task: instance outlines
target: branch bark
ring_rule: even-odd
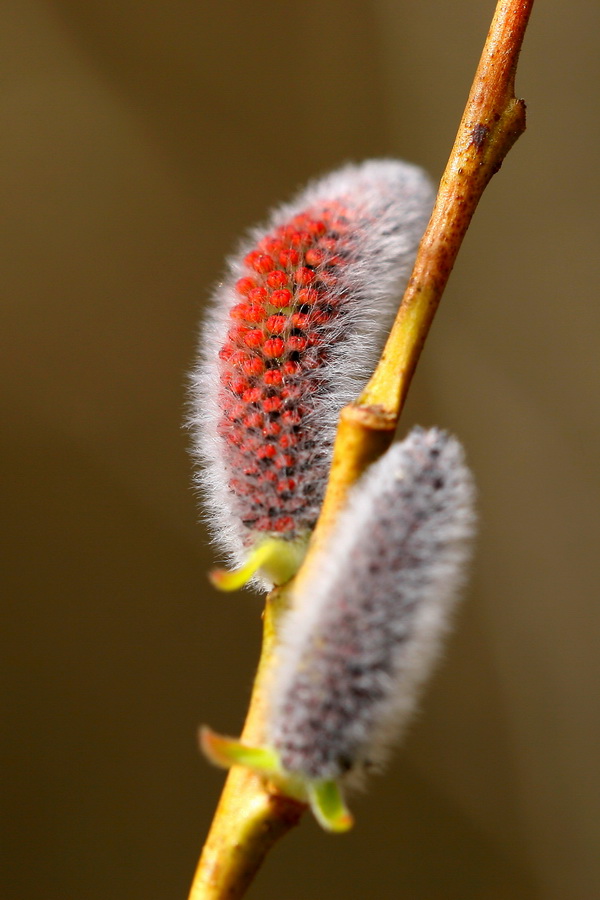
[[[416,365],[463,239],[482,194],[493,175],[499,170],[507,153],[525,129],[525,102],[514,97],[514,83],[519,54],[534,0],[499,0],[453,147],[441,181],[432,215],[420,245],[414,268],[396,319],[376,370],[359,399],[342,410],[327,492],[313,541],[315,547],[324,540],[351,486],[364,470],[361,460],[369,464],[391,443]]]

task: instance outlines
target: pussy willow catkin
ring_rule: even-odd
[[[357,774],[383,761],[390,743],[399,736],[414,707],[419,688],[430,671],[460,588],[475,523],[473,482],[458,441],[439,430],[414,429],[403,442],[395,445],[372,467],[354,490],[325,553],[283,622],[272,691],[266,743],[277,752],[282,769],[308,782],[337,781],[348,773]]]
[[[254,229],[229,264],[226,276],[214,293],[211,310],[200,340],[200,360],[193,373],[192,420],[195,451],[202,467],[198,478],[209,507],[209,519],[215,538],[234,563],[240,564],[252,548],[267,537],[286,542],[302,540],[314,526],[322,502],[338,415],[365,381],[400,298],[431,209],[432,191],[428,178],[420,169],[402,162],[385,160],[347,166],[308,186],[293,202],[273,212],[265,227]]]

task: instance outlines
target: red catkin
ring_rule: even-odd
[[[432,196],[430,182],[420,169],[397,161],[373,161],[346,167],[309,186],[293,203],[273,213],[266,227],[254,230],[240,255],[230,260],[228,274],[214,295],[213,306],[200,342],[201,360],[193,373],[192,418],[196,453],[204,466],[199,477],[211,508],[215,535],[238,563],[253,544],[267,534],[293,540],[309,533],[317,518],[328,473],[333,438],[340,408],[352,399],[368,375],[400,297],[430,211]]]

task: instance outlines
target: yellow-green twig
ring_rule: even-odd
[[[392,440],[416,365],[463,239],[481,196],[492,176],[499,170],[506,155],[525,128],[525,103],[514,96],[514,81],[519,53],[534,0],[499,0],[455,141],[441,181],[432,215],[420,245],[413,271],[388,340],[374,374],[356,402],[342,410],[327,492],[312,543],[316,547],[322,542],[345,500],[348,491],[367,465],[383,451]],[[310,555],[304,564],[310,564]]]
[[[305,805],[282,794],[250,770],[235,765],[229,772],[194,878],[189,900],[235,900],[243,895],[268,851],[275,841],[297,823],[305,809]],[[285,588],[272,592],[267,599],[263,619],[263,641],[261,655],[249,709],[241,739],[251,745],[260,745],[263,741],[265,702],[277,631],[277,621],[287,603],[287,592]]]
[[[323,545],[351,487],[369,465],[385,451],[392,440],[415,367],[468,225],[486,186],[525,127],[525,104],[514,96],[515,71],[533,0],[499,0],[449,161],[443,175],[432,216],[420,246],[414,269],[396,320],[376,371],[358,400],[342,410],[325,502],[304,564],[294,580],[302,580]],[[299,821],[305,806],[279,793],[275,787],[249,771],[236,766],[230,772],[193,881],[189,900],[235,900],[241,898],[272,844]],[[265,703],[279,616],[287,604],[288,588],[273,592],[266,603],[262,654],[242,739],[252,745],[260,745],[263,736]]]

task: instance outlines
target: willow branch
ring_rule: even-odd
[[[514,97],[514,82],[519,53],[534,0],[499,0],[453,147],[441,181],[432,215],[420,245],[412,274],[387,343],[375,372],[359,399],[342,410],[327,492],[313,541],[314,547],[321,543],[335,520],[350,487],[362,473],[391,443],[416,365],[464,237],[483,191],[513,145],[525,129],[525,102]]]
[[[230,770],[194,877],[189,900],[235,900],[242,897],[271,846],[298,822],[306,806],[282,794],[249,769],[237,766]],[[265,704],[277,632],[277,620],[287,605],[287,592],[284,588],[274,591],[268,596],[263,617],[263,637],[262,650],[249,708],[241,739],[249,745],[262,745],[264,738]]]
[[[519,53],[534,0],[499,0],[448,164],[443,175],[431,219],[420,245],[415,266],[393,327],[376,370],[359,399],[342,410],[326,496],[305,563],[295,579],[302,580],[318,554],[353,484],[391,443],[418,359],[463,239],[483,191],[512,146],[525,129],[525,103],[514,96],[514,81]],[[235,900],[241,898],[272,844],[298,822],[305,807],[242,767],[234,767],[230,772],[194,878],[189,900]],[[251,745],[261,744],[264,736],[264,712],[279,617],[286,606],[289,588],[273,592],[267,600],[263,649],[242,739]]]

